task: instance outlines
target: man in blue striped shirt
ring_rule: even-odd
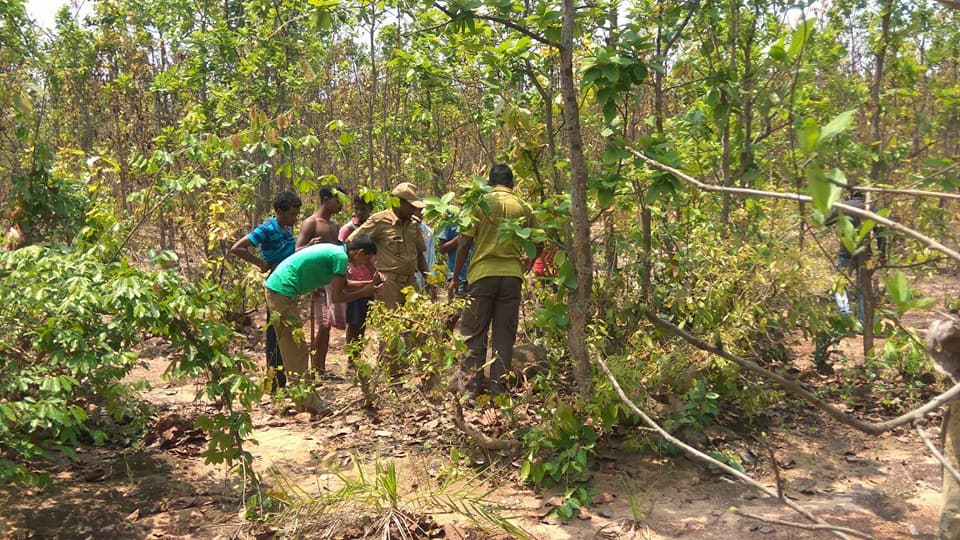
[[[248,234],[239,239],[231,248],[231,253],[244,260],[260,268],[262,272],[270,272],[281,262],[295,252],[296,239],[292,233],[292,226],[297,222],[302,203],[301,199],[294,193],[285,190],[276,196],[273,203],[275,214]],[[282,358],[277,343],[276,331],[272,325],[268,325],[266,335],[266,355],[268,367],[273,369],[276,377],[275,383],[279,387],[286,386],[286,378],[282,370],[277,370],[283,366]],[[257,257],[249,250],[251,246],[260,248],[261,257]],[[269,322],[270,314],[268,309],[267,319]]]

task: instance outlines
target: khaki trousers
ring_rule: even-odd
[[[265,288],[265,296],[268,309],[279,317],[280,321],[276,325],[277,339],[283,362],[283,367],[288,377],[295,381],[308,371],[309,365],[309,345],[303,334],[299,310],[299,298],[292,298],[282,295],[271,290]]]
[[[385,308],[392,309],[405,303],[406,298],[401,289],[415,284],[414,274],[403,274],[388,272],[381,272],[385,279],[384,283],[376,289],[374,299],[383,303]]]
[[[468,350],[463,369],[466,389],[472,392],[483,392],[485,384],[484,369],[486,361],[489,335],[493,350],[493,358],[490,365],[490,377],[489,392],[495,395],[506,391],[506,375],[511,369],[514,344],[516,338],[521,301],[522,279],[517,277],[498,277],[494,276],[480,279],[469,284],[467,292],[470,302],[462,315],[461,332],[465,339]]]

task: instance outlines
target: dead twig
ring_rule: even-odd
[[[519,450],[521,445],[519,440],[513,439],[502,439],[489,436],[467,424],[464,418],[462,406],[458,395],[454,394],[452,399],[453,405],[453,419],[454,425],[468,436],[479,446],[485,450],[490,451],[504,451],[516,453]]]
[[[934,456],[949,473],[951,474],[958,484],[960,484],[960,472],[954,466],[950,464],[929,438],[920,426],[918,422],[914,421],[913,425],[917,433],[923,442]]]
[[[642,410],[635,405],[625,393],[614,375],[604,361],[597,356],[595,360],[611,383],[621,400],[650,427],[657,431],[660,436],[693,458],[718,468],[733,477],[773,498],[781,500],[783,503],[815,524],[822,526],[824,530],[828,530],[840,538],[848,539],[847,535],[819,519],[810,512],[786,496],[780,499],[777,492],[761,484],[746,474],[716,459],[687,444],[673,436],[652,419]],[[857,533],[858,537],[871,538],[864,533]]]
[[[777,492],[777,496],[781,501],[784,499],[783,484],[775,453],[772,447],[764,436],[764,443],[767,449],[775,477]]]
[[[809,524],[786,521],[772,518],[768,518],[742,511],[735,507],[730,509],[731,512],[737,515],[766,523],[779,525],[809,530],[822,530],[837,533],[849,534],[856,537],[871,539],[873,537],[860,531],[853,529],[831,525]]]

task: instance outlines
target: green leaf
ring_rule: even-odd
[[[888,293],[888,297],[892,303],[899,306],[907,301],[909,297],[909,287],[906,278],[902,272],[898,270],[893,276],[885,280],[886,287]]]
[[[836,117],[821,130],[816,141],[816,145],[818,146],[831,140],[841,133],[847,131],[851,126],[854,116],[857,110],[854,109],[843,112]]]
[[[822,214],[826,214],[834,203],[838,201],[842,194],[841,188],[831,183],[816,164],[811,164],[806,169],[806,177],[808,184],[809,193],[813,200],[813,204],[815,209]]]
[[[776,42],[771,45],[768,50],[768,56],[774,60],[779,62],[786,63],[787,61],[787,57],[782,38]]]
[[[598,197],[598,203],[601,208],[605,209],[610,207],[613,203],[615,199],[615,194],[614,190],[607,188],[600,188],[597,193]]]
[[[815,27],[816,18],[811,18],[804,21],[794,30],[788,52],[788,56],[792,59],[796,59],[803,49],[807,41],[812,34]]]
[[[616,65],[612,64],[606,64],[601,67],[601,69],[605,79],[611,83],[617,83],[620,78],[620,70]]]
[[[817,141],[819,136],[820,130],[814,119],[808,117],[798,129],[798,140],[801,152],[807,155],[812,154],[817,148]]]

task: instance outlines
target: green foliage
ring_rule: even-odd
[[[150,336],[166,339],[178,353],[167,372],[174,377],[189,376],[209,379],[199,390],[208,399],[224,401],[225,411],[198,418],[198,425],[210,434],[210,446],[204,454],[207,461],[235,463],[246,458],[240,442],[252,429],[248,415],[242,410],[258,402],[261,390],[258,383],[243,373],[250,361],[227,350],[235,333],[217,320],[223,315],[218,290],[207,283],[187,283],[169,270],[140,270],[125,260],[105,262],[92,250],[68,249],[64,247],[33,246],[0,254],[3,306],[0,321],[0,353],[2,357],[0,445],[5,480],[40,481],[24,465],[32,459],[72,455],[72,447],[83,441],[100,444],[119,437],[129,439],[146,420],[146,413],[137,402],[134,384],[122,381],[138,361],[134,349]],[[111,433],[112,425],[129,425],[127,432]]]
[[[716,392],[709,391],[703,378],[697,378],[695,384],[686,392],[680,423],[689,425],[695,429],[701,430],[708,425],[712,424],[719,411],[717,403],[719,396]]]
[[[707,455],[728,466],[742,473],[746,474],[746,470],[743,465],[739,456],[731,452],[708,451]],[[717,466],[711,465],[711,469],[720,469]]]
[[[37,141],[37,145],[27,157],[30,161],[28,169],[24,173],[12,175],[12,192],[5,209],[11,215],[15,216],[14,221],[22,230],[26,238],[31,242],[68,242],[84,226],[86,214],[90,208],[90,204],[84,183],[71,176],[66,175],[61,171],[52,171],[53,158],[48,147]]]
[[[814,346],[813,358],[815,367],[819,373],[830,374],[834,372],[834,362],[832,357],[841,351],[835,348],[843,338],[855,334],[858,330],[863,331],[855,317],[848,315],[836,315],[828,318],[826,327],[819,329],[814,337]]]
[[[554,410],[544,417],[550,418],[545,425],[534,428],[525,434],[523,440],[526,456],[520,471],[521,480],[535,485],[548,487],[558,484],[564,485],[582,480],[588,472],[588,461],[594,455],[598,436],[597,431],[590,425],[583,422],[567,403],[559,403]]]
[[[532,539],[530,534],[501,515],[504,509],[489,500],[490,492],[475,487],[483,480],[496,479],[496,474],[484,479],[477,473],[449,476],[435,483],[426,475],[418,474],[415,482],[408,481],[394,462],[373,461],[372,468],[354,455],[350,470],[333,463],[325,463],[325,468],[335,475],[340,486],[333,490],[326,490],[320,495],[309,493],[274,470],[275,486],[268,495],[280,503],[280,510],[272,515],[263,516],[292,536],[305,537],[340,534],[357,525],[364,526],[367,536],[385,538],[433,537],[434,530],[427,530],[421,516],[442,512],[451,513],[486,531],[501,531],[513,538]]]
[[[901,317],[910,310],[925,310],[931,308],[936,302],[934,298],[917,297],[915,293],[909,288],[906,278],[902,272],[898,270],[890,278],[885,281],[888,298],[895,308],[897,317]]]
[[[368,315],[367,328],[376,328],[378,338],[382,344],[377,369],[396,373],[383,373],[362,360],[357,361],[358,382],[372,405],[373,397],[379,397],[378,388],[383,379],[400,372],[418,376],[423,389],[440,393],[459,357],[465,350],[462,335],[452,332],[450,320],[465,307],[464,299],[456,299],[451,302],[433,302],[427,295],[415,291],[413,287],[406,287],[406,303],[398,308],[384,309],[382,303],[372,303]]]

